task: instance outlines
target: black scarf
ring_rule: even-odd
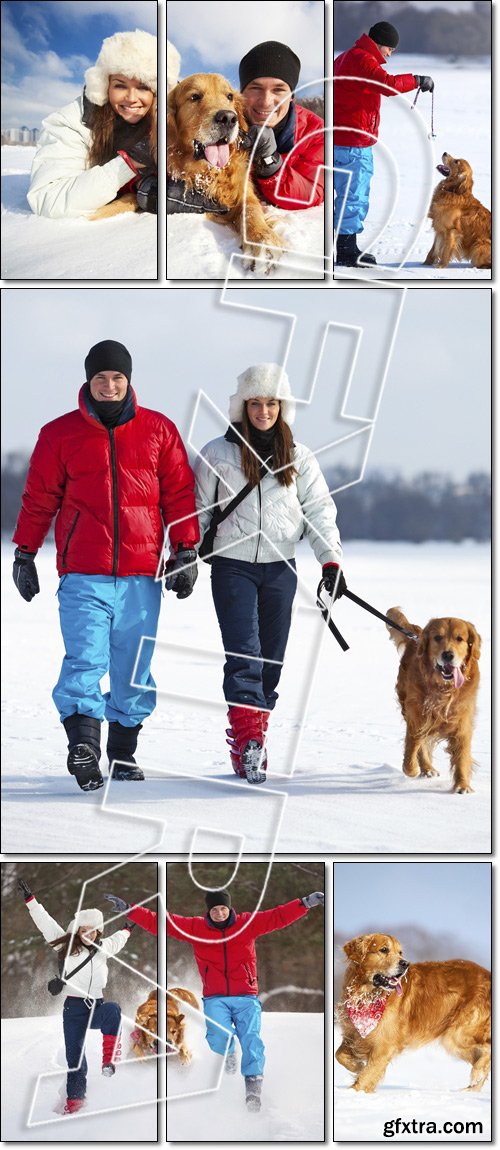
[[[85,386],[87,398],[90,400],[90,403],[100,421],[105,427],[110,428],[117,426],[119,419],[128,399],[130,385],[127,386],[127,390],[123,399],[118,401],[97,401],[92,395],[88,382]]]

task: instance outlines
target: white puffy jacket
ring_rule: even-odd
[[[294,462],[297,472],[290,487],[282,486],[272,474],[267,474],[239,505],[218,527],[214,545],[214,553],[224,552],[227,557],[253,562],[265,563],[294,558],[296,544],[303,534],[307,537],[320,564],[331,562],[341,563],[342,551],[336,520],[336,508],[316,458],[310,450],[301,444],[294,444]],[[233,498],[247,483],[241,464],[240,443],[221,436],[205,445],[195,462],[196,494],[201,539],[209,526],[216,499],[223,511],[229,497]]]
[[[81,950],[78,955],[74,954],[65,960],[64,973],[67,994],[84,998],[101,998],[108,976],[107,958],[118,953],[126,944],[130,936],[129,929],[122,929],[99,941],[99,949],[81,971],[71,981],[71,972],[83,962],[86,956],[85,951]],[[36,899],[32,898],[26,904],[32,919],[48,943],[66,934],[66,930],[57,923]]]
[[[115,198],[121,188],[134,177],[129,165],[118,155],[101,166],[87,168],[91,132],[83,123],[83,95],[70,104],[51,114],[42,123],[42,131],[32,166],[30,187],[27,197],[32,211],[39,215],[54,218],[76,218],[92,212]]]

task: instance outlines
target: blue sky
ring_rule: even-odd
[[[82,91],[84,71],[96,60],[103,39],[117,31],[140,28],[156,34],[157,4],[152,0],[84,0],[3,0],[2,5],[2,128],[25,125],[30,128],[39,127],[42,119],[50,112],[68,103]]]
[[[239,301],[240,307],[220,305],[220,291],[208,289],[115,288],[95,289],[3,289],[3,409],[2,432],[3,450],[32,449],[41,425],[76,405],[77,390],[83,379],[83,360],[91,344],[112,337],[128,345],[134,361],[134,381],[141,404],[166,412],[187,435],[199,387],[204,389],[224,414],[237,377],[251,362],[282,362],[291,321],[271,314],[247,310],[247,305],[291,313],[298,317],[287,369],[295,396],[308,399],[318,347],[328,320],[364,328],[347,411],[361,415],[376,356],[383,357],[391,331],[384,312],[391,293],[366,289],[229,289],[227,299]],[[490,289],[474,288],[440,288],[407,290],[398,334],[379,411],[368,466],[400,471],[407,477],[426,470],[444,472],[460,480],[473,471],[490,470]],[[344,340],[332,334],[313,402],[298,412],[295,428],[298,440],[316,448],[333,440],[336,429],[333,420]],[[206,428],[206,440],[223,430]],[[54,330],[57,334],[57,349],[54,353]]]
[[[266,40],[276,40],[286,43],[296,52],[302,63],[300,84],[321,80],[324,75],[324,0],[253,0],[248,4],[234,3],[230,0],[220,0],[216,3],[208,3],[204,0],[169,0],[167,12],[167,36],[181,54],[181,78],[199,71],[222,72],[233,85],[238,86],[238,64],[243,55],[256,44]],[[321,89],[316,83],[299,94],[306,96],[318,93]]]
[[[422,929],[437,937],[444,935],[451,936],[463,948],[461,954],[455,953],[447,957],[467,957],[488,965],[490,956],[491,914],[491,869],[489,863],[473,863],[419,862],[412,863],[336,863],[334,867],[334,926],[346,940],[374,929],[395,934],[405,923]]]

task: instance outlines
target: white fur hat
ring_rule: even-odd
[[[119,74],[142,81],[155,94],[157,90],[157,37],[140,29],[133,32],[118,32],[104,40],[96,63],[85,72],[85,80],[86,96],[90,102],[99,106],[106,104],[108,97],[109,75]]]
[[[174,45],[167,39],[167,95],[172,89],[177,84],[180,72],[180,54]]]
[[[236,393],[230,396],[229,418],[231,423],[240,422],[242,417],[244,402],[249,399],[259,397],[274,398],[280,400],[282,417],[290,427],[294,422],[296,406],[291,394],[288,376],[282,367],[273,363],[264,363],[251,366],[238,377],[238,387]]]
[[[102,912],[96,908],[82,910],[72,919],[67,928],[67,933],[77,932],[83,926],[98,930],[102,932],[104,927],[104,921]]]

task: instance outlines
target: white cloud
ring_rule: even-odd
[[[91,17],[106,15],[111,15],[118,31],[138,28],[155,33],[157,29],[157,4],[151,0],[63,0],[48,0],[47,7],[51,8],[59,19],[68,21],[72,23],[76,20],[82,22]]]
[[[169,0],[167,19],[168,36],[182,54],[195,48],[208,71],[221,69],[229,63],[235,64],[256,44],[266,40],[276,40],[287,43],[302,61],[301,82],[323,78],[324,72],[324,5],[320,0],[255,0],[251,3],[235,4],[230,0],[218,0],[217,4],[208,3],[204,0]]]

